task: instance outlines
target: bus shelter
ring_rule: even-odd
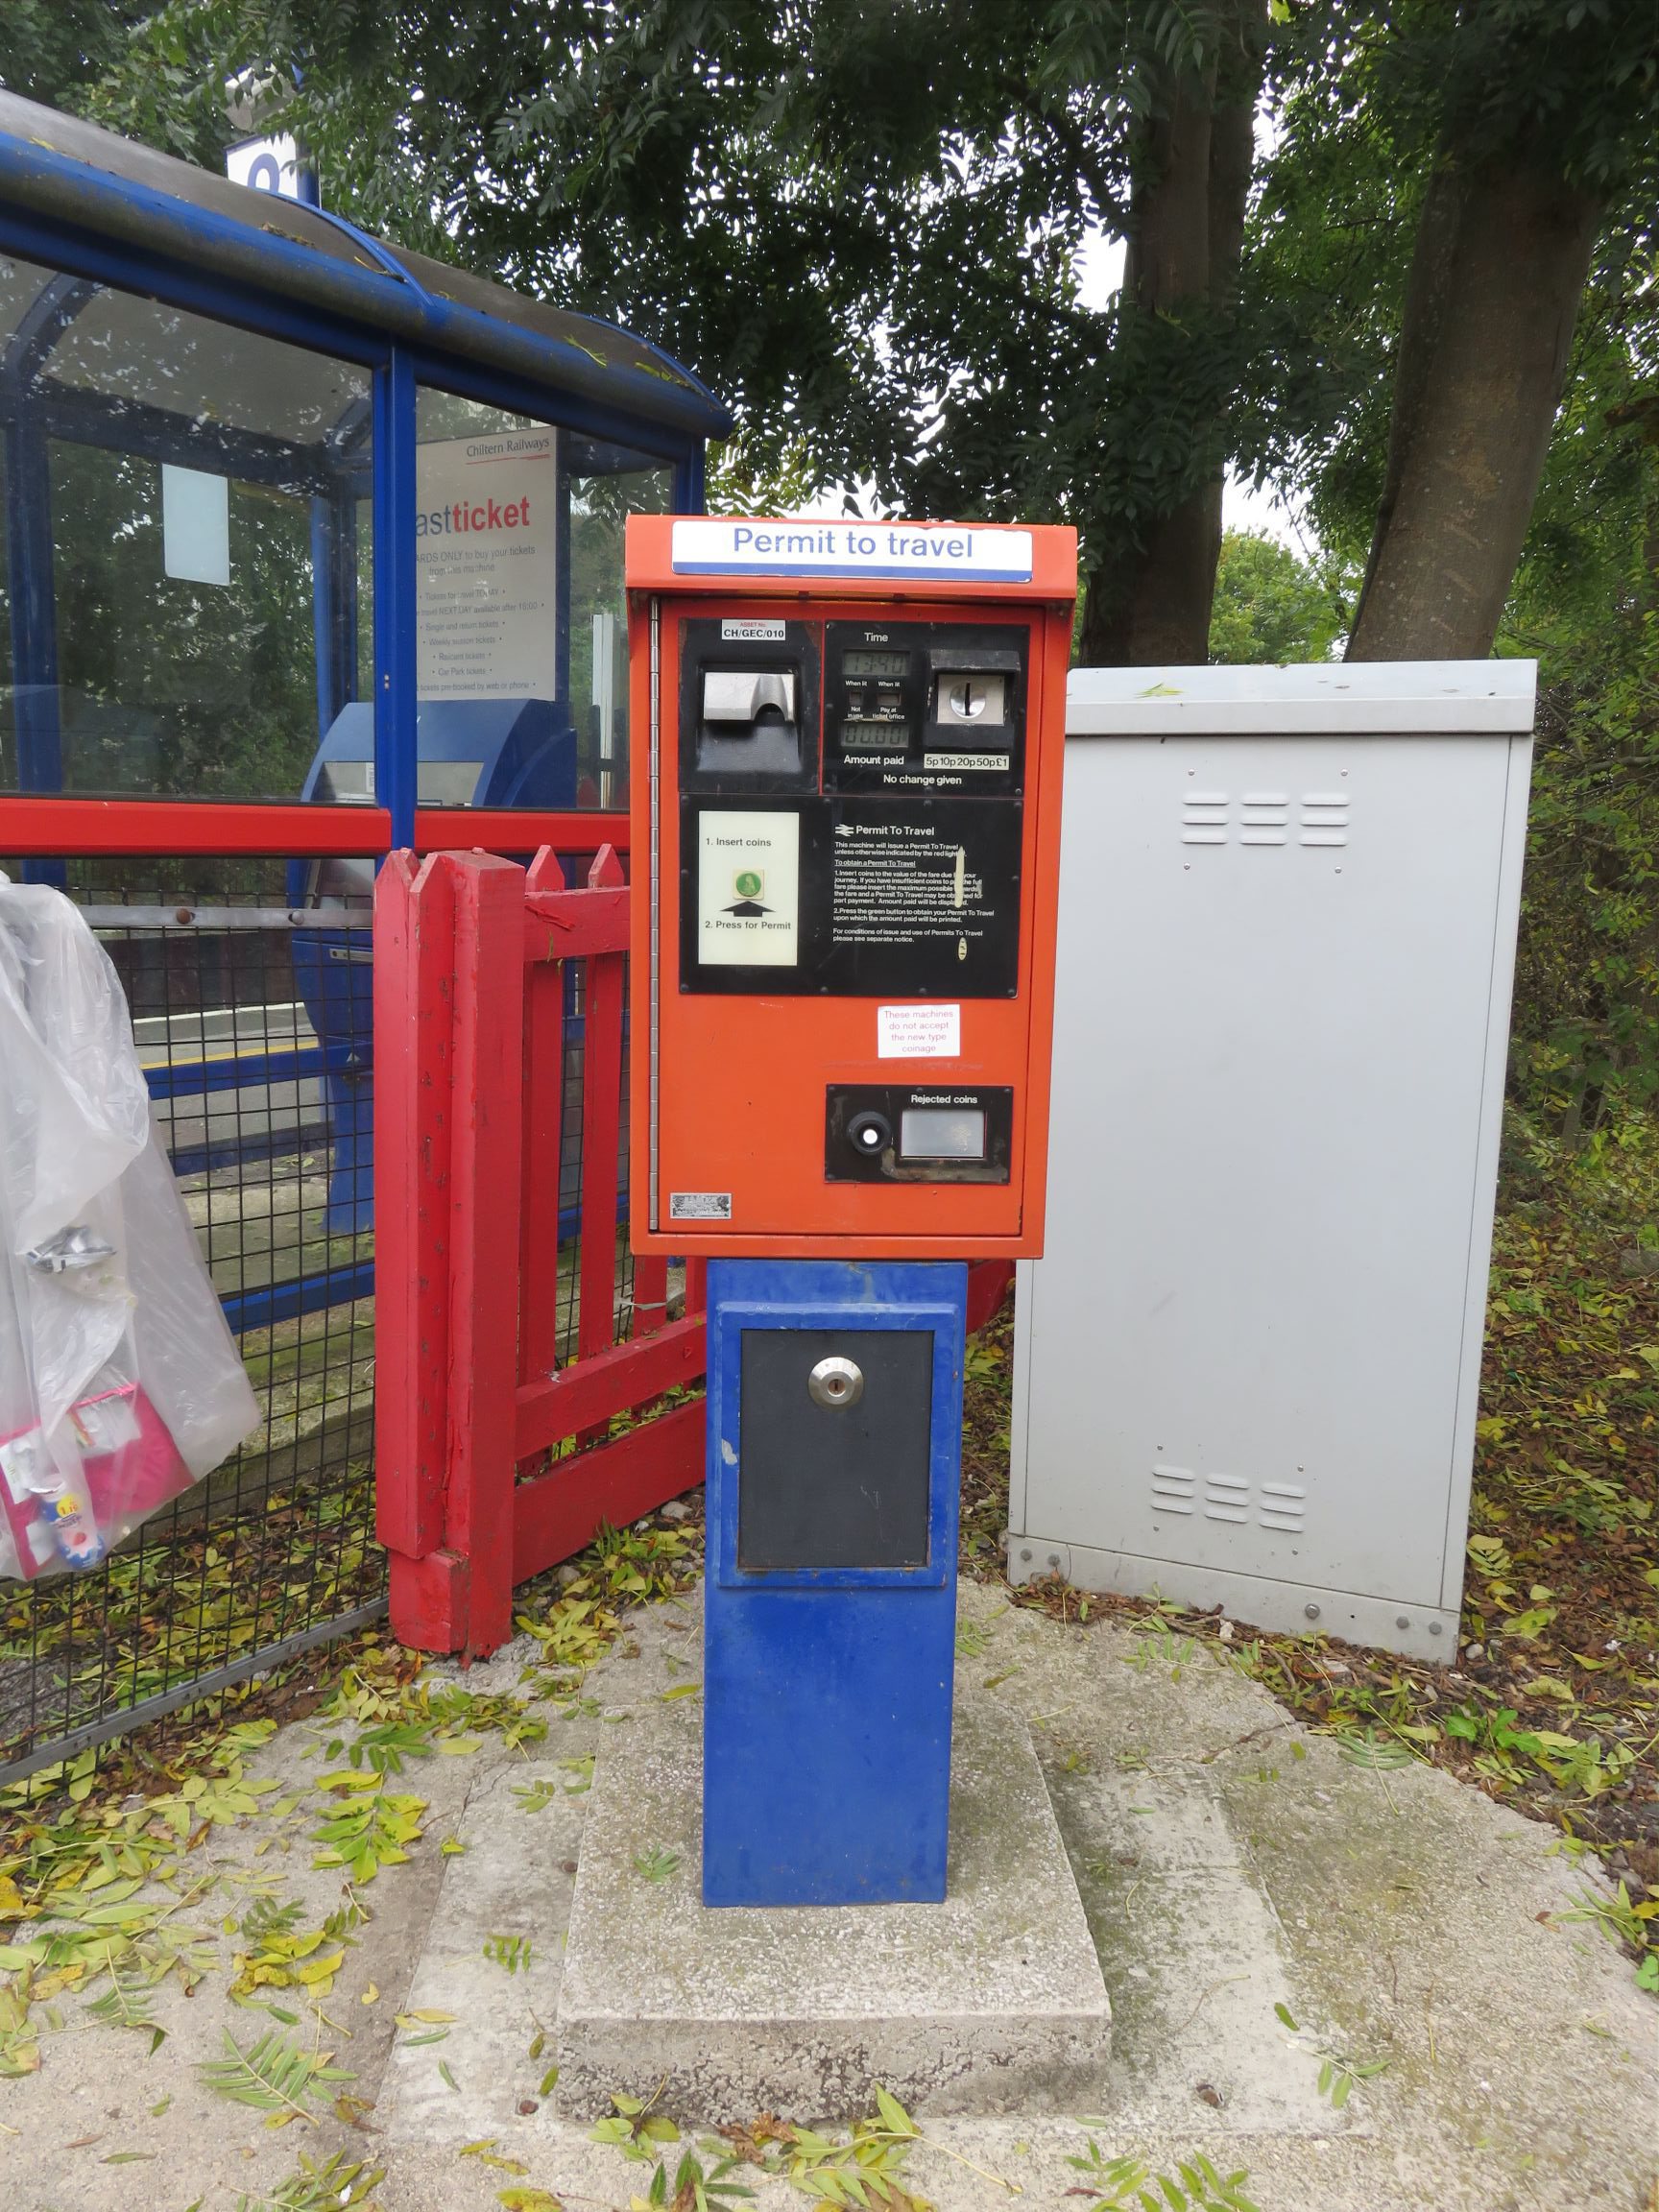
[[[7,671],[0,750],[10,853],[377,853],[394,846],[534,842],[548,825],[493,815],[621,800],[621,517],[629,511],[701,508],[704,442],[731,427],[727,413],[681,365],[617,327],[558,309],[369,236],[339,216],[250,189],[0,92],[0,423],[5,430]],[[373,740],[364,760],[358,732],[329,737],[353,707]]]
[[[0,94],[0,419],[5,440],[7,659],[0,703],[1,854],[22,856],[23,874],[63,883],[73,855],[283,855],[282,905],[333,921],[369,895],[374,858],[395,847],[589,848],[592,828],[563,817],[625,805],[626,697],[620,526],[630,510],[700,509],[704,442],[730,419],[689,373],[639,339],[373,239],[338,216],[237,185],[35,105]],[[371,1225],[369,973],[350,933],[317,926],[292,939],[295,994],[312,1036],[270,1039],[276,1053],[220,1049],[215,1080],[296,1070],[296,1051],[320,1056],[331,1154],[327,1228],[343,1237]],[[170,1064],[156,1089],[182,1100],[198,1075]]]
[[[702,509],[705,442],[730,430],[729,415],[688,371],[644,340],[374,238],[334,213],[250,189],[10,94],[0,99],[0,869],[64,887],[83,906],[122,973],[157,1117],[250,1369],[266,1387],[263,1485],[364,1452],[373,1379],[372,1005],[369,904],[376,864],[392,849],[626,854],[627,701],[622,529],[628,513]],[[581,977],[566,976],[565,1048],[581,1052]]]

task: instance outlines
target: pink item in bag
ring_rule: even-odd
[[[69,1416],[83,1453],[84,1465],[99,1527],[108,1529],[116,1520],[149,1513],[188,1488],[193,1479],[170,1433],[141,1386],[131,1382],[77,1402]]]
[[[71,1566],[90,1567],[102,1561],[109,1541],[189,1486],[193,1479],[163,1422],[139,1385],[129,1382],[78,1401],[68,1416],[82,1455],[84,1499],[63,1485],[37,1428],[0,1438],[0,1509],[11,1530],[22,1576],[31,1580],[57,1558]]]

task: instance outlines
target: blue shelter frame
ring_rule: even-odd
[[[204,430],[122,407],[118,423],[94,397],[41,392],[41,372],[57,343],[99,287],[137,293],[223,324],[359,363],[372,371],[376,803],[389,814],[392,846],[416,843],[416,394],[423,384],[652,457],[673,468],[676,511],[702,511],[705,441],[730,431],[731,416],[685,367],[615,325],[543,305],[472,275],[390,246],[329,211],[253,191],[0,91],[0,252],[56,272],[0,350],[0,423],[5,437],[12,676],[18,698],[17,785],[24,794],[60,792],[48,438],[119,439],[124,449],[202,465]],[[325,730],[338,708],[348,607],[338,585],[317,594],[319,717]],[[265,441],[225,431],[222,458],[249,476],[295,465]],[[317,489],[321,500],[350,485],[350,424],[342,423],[341,465]]]
[[[728,412],[681,363],[614,325],[560,310],[381,240],[324,208],[255,191],[0,91],[0,270],[26,264],[37,281],[9,328],[0,316],[0,399],[13,763],[0,782],[0,846],[38,879],[64,881],[64,856],[92,853],[381,856],[389,849],[485,843],[518,852],[552,834],[546,810],[515,820],[421,805],[416,514],[421,394],[441,393],[558,430],[561,516],[557,698],[569,705],[570,476],[647,466],[671,472],[674,510],[702,511],[705,442],[731,430]],[[373,700],[373,805],[299,805],[300,791],[199,805],[193,792],[102,791],[67,771],[52,453],[62,446],[93,447],[309,496],[318,748],[354,697]],[[54,371],[108,297],[154,302],[221,327],[354,365],[368,383],[317,439],[286,440],[222,411],[181,412]],[[337,1142],[329,1227],[366,1226],[366,1097],[351,1093],[368,994],[353,987],[333,1032],[321,1019],[317,1046],[155,1070],[156,1096],[206,1094],[221,1085],[318,1076],[331,1087]],[[230,1300],[232,1325],[243,1330],[370,1292],[373,1262],[356,1262]],[[373,532],[372,567],[359,578],[354,537],[363,501]],[[359,652],[360,591],[366,582],[373,604],[368,655]]]

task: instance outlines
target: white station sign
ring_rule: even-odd
[[[675,573],[723,575],[791,575],[926,581],[1024,583],[1032,578],[1033,542],[1030,531],[951,523],[781,521],[724,517],[677,518],[672,525],[671,561]]]
[[[230,146],[226,153],[226,174],[230,180],[246,186],[296,200],[300,198],[298,144],[291,134],[246,139]]]

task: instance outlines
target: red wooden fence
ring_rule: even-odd
[[[684,1318],[667,1320],[668,1264],[661,1258],[636,1260],[628,1338],[617,1342],[615,1298],[629,893],[614,850],[602,847],[582,889],[567,889],[555,854],[544,847],[529,869],[483,852],[391,854],[377,878],[374,917],[377,1525],[390,1556],[391,1625],[403,1643],[428,1650],[487,1654],[510,1636],[513,1587],[587,1545],[602,1520],[622,1526],[702,1479],[704,1408],[699,1399],[655,1413],[612,1438],[608,1425],[704,1373],[703,1264],[686,1262]],[[575,1359],[558,1363],[559,1249],[565,1101],[565,962],[584,962],[581,1203]],[[980,1326],[1005,1295],[1012,1269],[995,1261],[971,1270],[969,1328]]]
[[[392,1626],[403,1642],[429,1650],[490,1652],[511,1634],[512,1587],[586,1545],[602,1519],[622,1525],[697,1482],[702,1473],[702,1405],[687,1403],[574,1455],[546,1460],[551,1448],[602,1435],[611,1420],[702,1374],[704,1356],[699,1270],[687,1280],[689,1317],[667,1323],[667,1263],[637,1264],[630,1339],[614,1341],[627,890],[614,851],[604,849],[582,890],[565,889],[557,859],[544,849],[529,870],[484,853],[392,855],[380,873],[375,899],[376,1442],[378,1531],[391,1555]],[[565,1080],[565,962],[585,962],[581,1199],[576,1360],[557,1365],[561,1172]]]

